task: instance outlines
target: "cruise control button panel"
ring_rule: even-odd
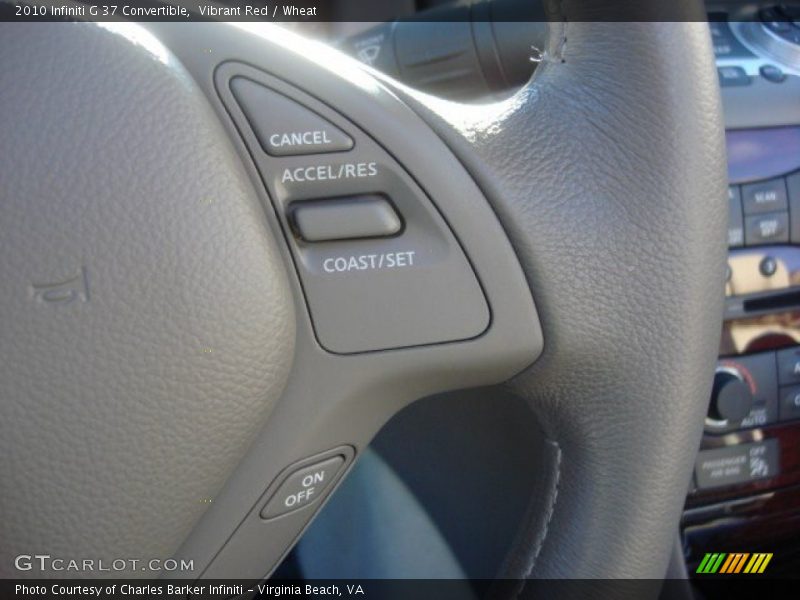
[[[490,307],[468,257],[441,212],[412,175],[370,135],[329,106],[274,77],[243,64],[225,62],[214,74],[218,91],[249,147],[284,231],[293,256],[318,342],[330,353],[348,354],[465,340],[480,336],[490,324]],[[346,132],[352,142],[347,151],[331,153],[328,146],[293,146],[292,153],[278,153],[263,143],[276,133],[274,115],[288,102],[302,108],[288,130],[313,131],[330,125],[328,132]],[[241,89],[258,89],[259,102],[246,100]]]
[[[243,77],[234,77],[230,83],[230,87],[255,133],[264,151],[274,156],[282,156],[313,153],[324,153],[350,150],[353,146],[353,140],[339,128],[301,104],[265,86]]]

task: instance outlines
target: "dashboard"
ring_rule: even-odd
[[[712,6],[709,17],[725,115],[729,181],[729,253],[725,289],[726,302],[717,369],[703,438],[681,524],[682,543],[690,575],[702,570],[702,560],[706,551],[777,552],[800,559],[800,347],[800,7],[785,5]]]
[[[717,66],[726,130],[729,188],[728,260],[725,287],[725,312],[719,344],[719,356],[704,434],[687,495],[679,535],[690,575],[701,571],[705,552],[781,552],[781,564],[800,565],[800,258],[800,4],[761,2],[722,1],[707,3],[709,25]],[[531,37],[537,40],[533,47],[541,47],[547,31],[540,22],[535,30],[500,29],[504,19],[492,25],[496,39],[487,41],[484,13],[461,16],[435,36],[397,7],[393,15],[398,21],[378,25],[350,24],[324,36],[358,59],[417,88],[462,101],[483,101],[525,82],[531,71],[510,72],[509,66],[525,64]],[[499,15],[521,4],[513,0],[495,1]],[[436,5],[440,15],[463,9]],[[493,42],[497,64],[485,59]],[[529,6],[526,22],[542,17]],[[788,575],[772,565],[770,575]],[[503,79],[493,72],[510,74]]]
[[[702,572],[706,552],[781,553],[780,565],[800,566],[800,4],[721,2],[707,3],[709,25],[717,66],[726,130],[729,188],[728,260],[725,287],[725,311],[719,343],[719,356],[702,443],[698,454],[680,526],[680,538],[689,576]],[[462,18],[446,32],[450,43],[444,43],[402,13],[399,21],[378,25],[354,24],[326,36],[359,60],[425,91],[467,102],[498,96],[498,90],[523,84],[531,72],[516,72],[499,83],[494,71],[509,73],[508,66],[525,63],[519,58],[529,51],[531,35],[542,45],[546,31],[540,22],[535,30],[504,30],[494,42],[499,65],[486,65],[483,15]],[[791,575],[774,563],[768,572],[773,576]],[[507,8],[518,3],[508,0],[496,4]],[[702,587],[704,578],[695,576],[696,583]]]

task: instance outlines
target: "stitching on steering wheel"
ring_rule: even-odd
[[[535,565],[542,550],[549,531],[549,527],[551,523],[559,493],[560,475],[561,470],[562,452],[560,446],[556,440],[548,440],[547,443],[554,446],[556,455],[555,468],[555,480],[553,486],[544,524],[539,541],[534,550],[531,557],[529,566],[525,573],[522,585],[517,594],[517,598],[521,595],[529,578],[534,570]]]

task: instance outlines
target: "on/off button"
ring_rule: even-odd
[[[312,503],[319,498],[334,479],[345,461],[341,455],[298,469],[286,478],[261,511],[261,518],[270,519],[304,507]]]

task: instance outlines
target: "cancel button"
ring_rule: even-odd
[[[280,93],[244,77],[239,76],[231,80],[230,87],[264,151],[273,156],[281,156],[322,153],[350,150],[353,146],[353,140],[335,125],[307,107]]]

